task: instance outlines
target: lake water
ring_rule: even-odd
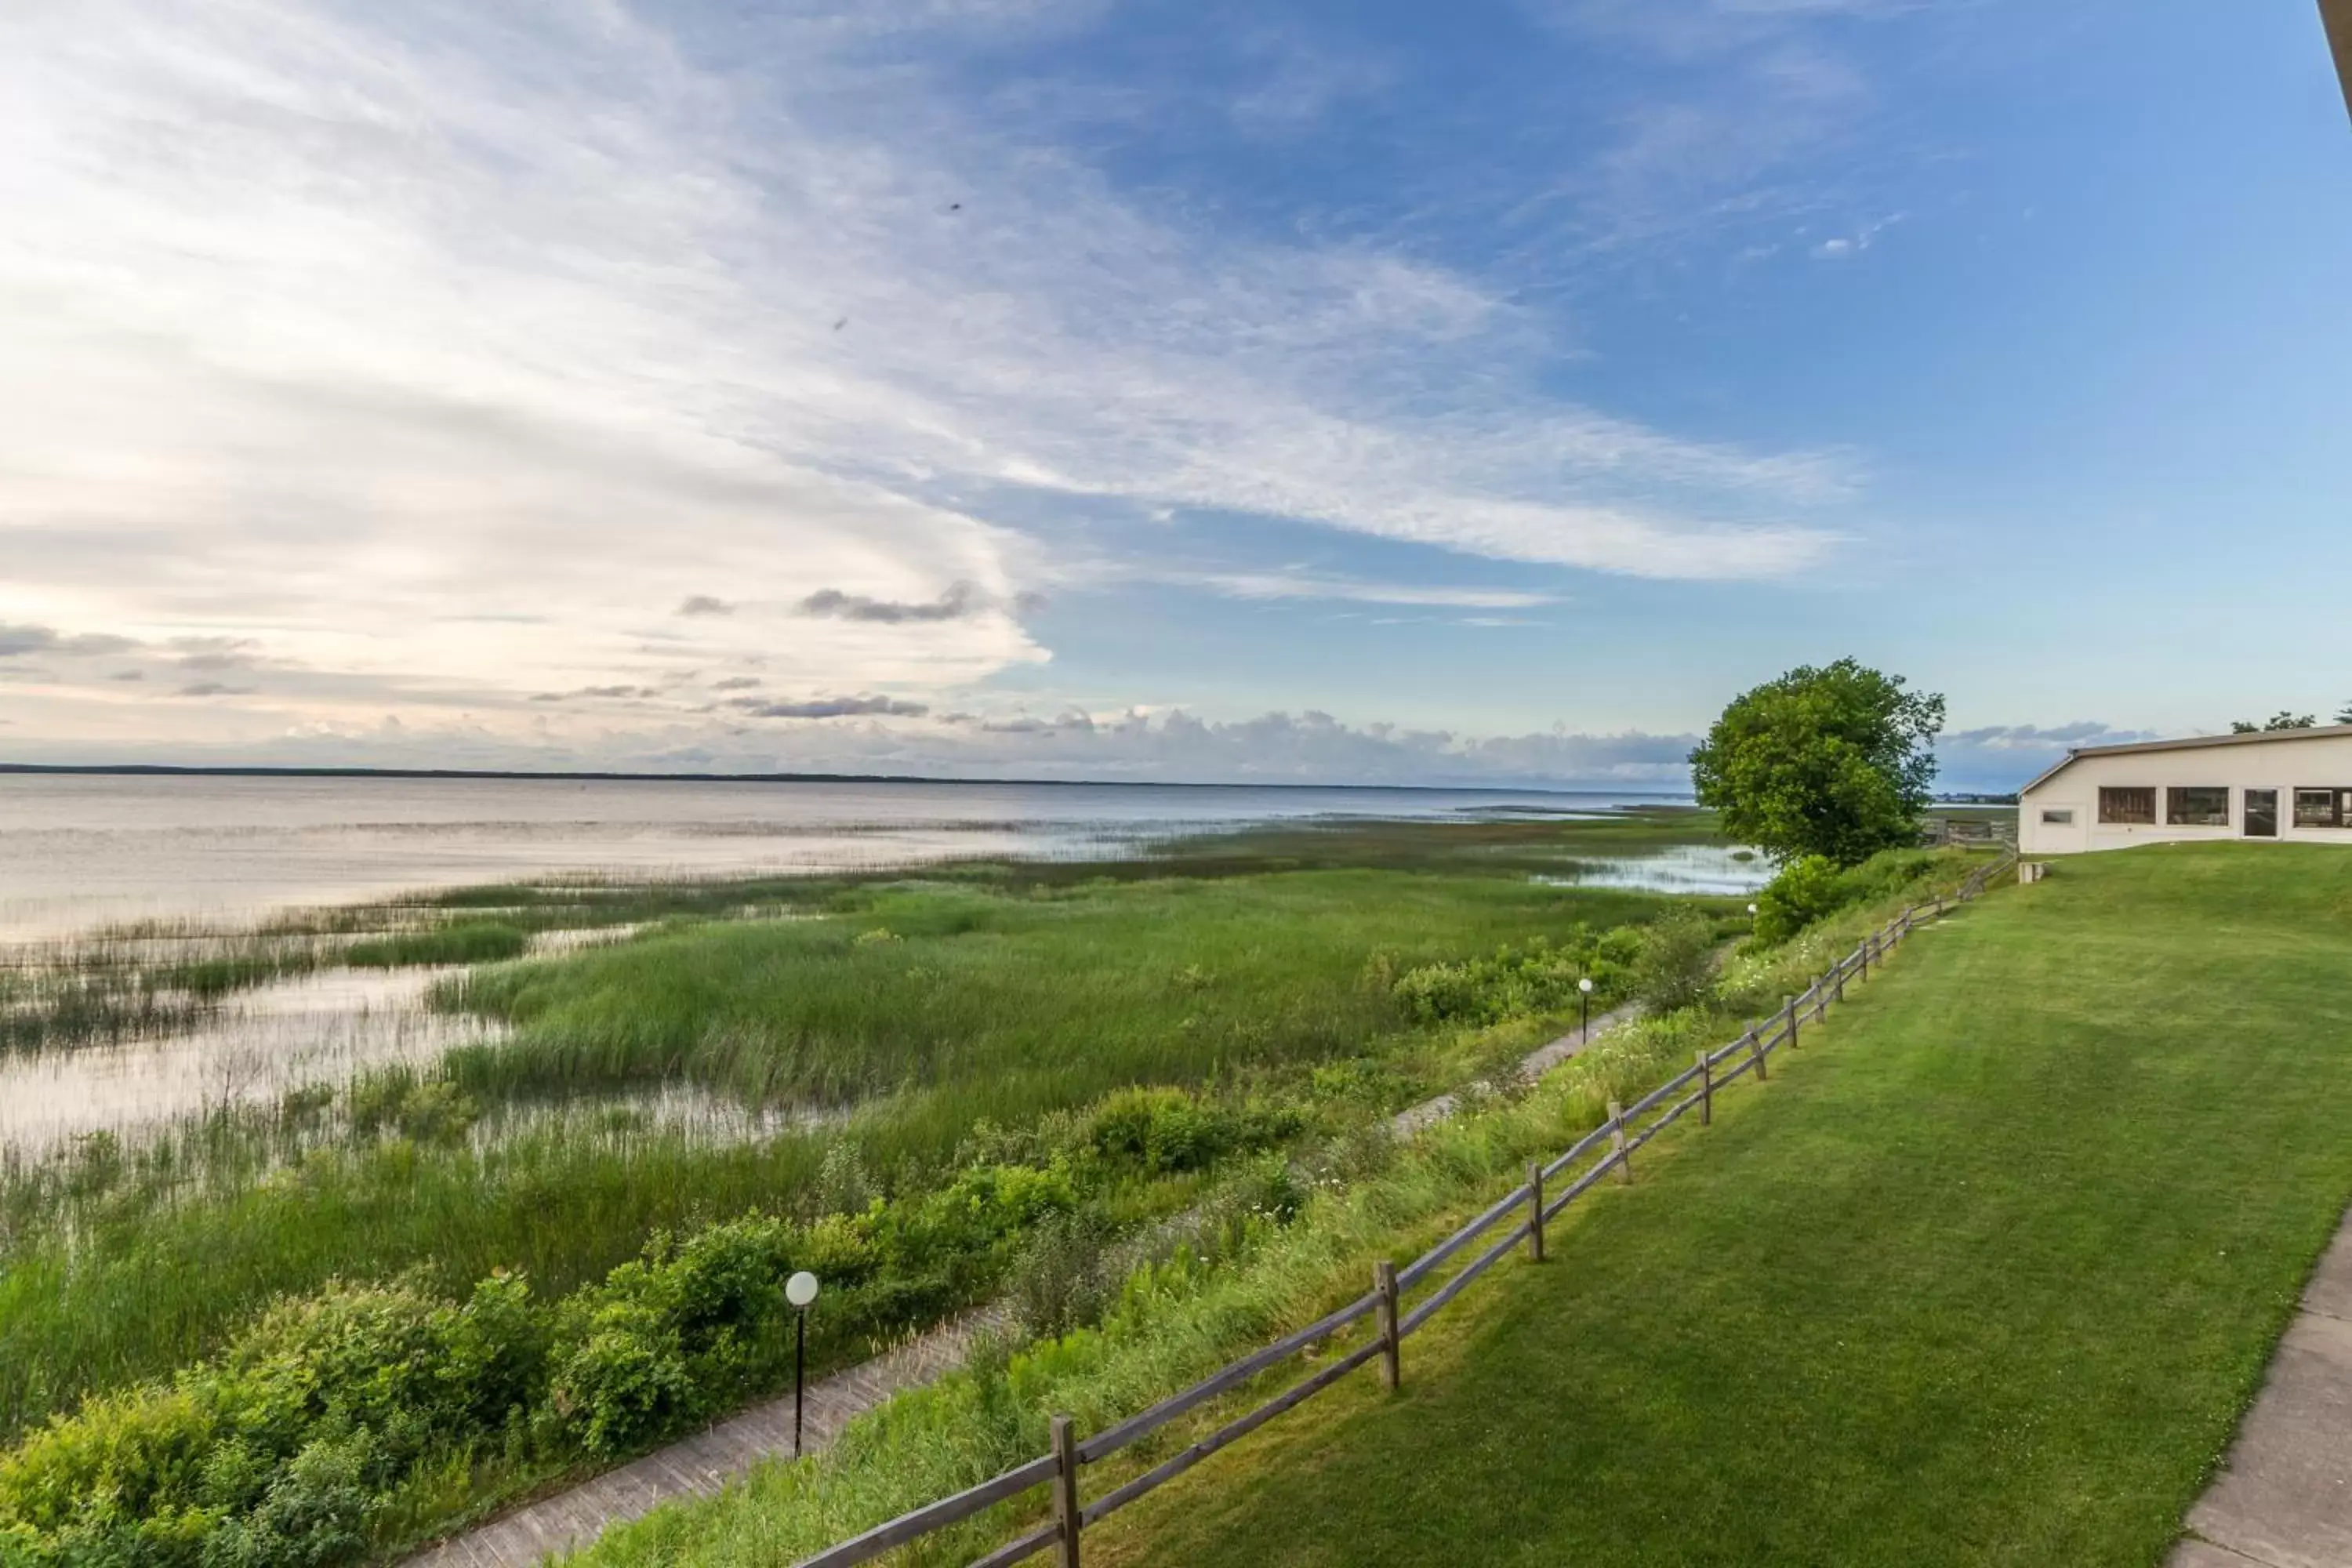
[[[0,774],[0,960],[40,963],[54,943],[97,929],[150,921],[235,932],[276,913],[461,885],[574,876],[631,879],[874,869],[973,856],[1099,859],[1138,853],[1155,840],[1290,818],[1425,820],[1498,815],[1588,816],[1664,797],[1626,795],[1261,787],[228,777]],[[484,1021],[432,1014],[420,1005],[437,972],[331,969],[236,994],[198,1028],[106,1045],[0,1056],[0,1154],[38,1159],[93,1130],[129,1132],[230,1105],[269,1105],[289,1089],[394,1062],[427,1066],[451,1045],[492,1035]],[[1587,861],[1559,880],[1692,891],[1739,891],[1748,872],[1720,848],[1691,847],[1633,859]],[[628,1101],[629,1113],[721,1136],[755,1136],[790,1110],[748,1112],[677,1086]],[[628,937],[634,928],[537,933],[539,952]],[[171,957],[186,938],[151,941],[154,958]]]
[[[640,878],[858,870],[981,855],[1093,859],[1131,853],[1153,839],[1293,817],[1427,819],[1503,811],[1595,812],[1662,796],[1529,792],[1146,785],[235,777],[0,774],[0,943],[52,939],[103,925],[152,920],[243,925],[281,910],[351,902],[429,889],[565,875]]]

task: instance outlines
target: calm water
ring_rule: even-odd
[[[1581,858],[1574,874],[1538,877],[1536,880],[1549,885],[1614,888],[1684,895],[1736,895],[1760,890],[1774,876],[1771,862],[1751,850],[1720,845],[1689,845],[1666,847],[1642,857]]]
[[[570,874],[641,877],[855,870],[970,856],[1105,858],[1174,834],[1304,816],[1426,819],[1498,810],[1595,811],[1659,797],[1588,794],[1198,786],[499,780],[295,779],[0,774],[0,943],[53,938],[106,924],[159,919],[242,925],[282,909],[351,902],[428,889]]]
[[[569,875],[638,878],[856,870],[977,856],[1098,858],[1127,855],[1166,837],[1301,817],[1423,820],[1499,813],[1585,815],[1660,797],[1517,792],[1159,786],[215,778],[0,774],[0,947],[31,958],[45,943],[125,922],[159,921],[234,931],[278,912],[453,886]],[[0,1057],[0,1153],[37,1158],[93,1130],[130,1132],[230,1104],[269,1104],[288,1089],[389,1063],[429,1064],[452,1044],[491,1037],[483,1021],[431,1014],[420,1003],[438,972],[331,970],[237,994],[199,1029],[113,1045]],[[1682,891],[1735,891],[1752,884],[1723,850],[1673,850],[1634,860],[1584,862],[1571,880]],[[791,1110],[750,1112],[677,1087],[628,1100],[629,1114],[728,1137],[760,1135]],[[633,928],[539,933],[539,951],[627,938]]]

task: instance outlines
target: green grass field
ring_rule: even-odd
[[[1713,1130],[1685,1126],[1655,1148],[1634,1188],[1604,1191],[1555,1235],[1549,1265],[1505,1268],[1407,1345],[1402,1395],[1363,1374],[1088,1532],[1089,1563],[1969,1563],[2158,1564],[2253,1393],[2305,1276],[2352,1192],[2352,858],[2326,848],[2215,845],[2068,859],[2037,888],[2005,891],[1920,937],[1768,1084],[1727,1097]]]

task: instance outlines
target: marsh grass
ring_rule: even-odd
[[[1130,1082],[1202,1081],[1238,1068],[1310,1064],[1351,1053],[1401,1023],[1389,989],[1366,978],[1375,963],[1395,970],[1652,916],[1665,903],[1644,895],[1539,887],[1498,878],[1349,870],[1003,889],[915,880],[839,891],[820,921],[680,926],[646,932],[623,947],[479,970],[438,990],[436,1005],[477,1013],[509,1026],[507,1039],[453,1057],[452,1075],[485,1098],[686,1078],[749,1102],[856,1103],[891,1094],[904,1120],[1017,1122]]]
[[[537,931],[658,922],[625,944],[493,964],[442,998],[515,1021],[512,1045],[457,1051],[430,1075],[436,1103],[384,1117],[358,1137],[343,1101],[248,1109],[194,1120],[152,1148],[95,1138],[44,1170],[0,1170],[0,1433],[205,1353],[265,1301],[338,1279],[385,1279],[421,1265],[453,1288],[500,1267],[528,1271],[538,1289],[562,1292],[634,1255],[656,1229],[685,1229],[751,1209],[792,1211],[819,1188],[827,1151],[846,1142],[882,1188],[908,1191],[950,1168],[975,1138],[1014,1137],[1131,1083],[1191,1084],[1227,1097],[1312,1092],[1370,1115],[1435,1087],[1496,1045],[1493,1031],[1411,1026],[1396,1016],[1389,985],[1404,968],[1650,916],[1668,903],[1649,895],[1532,886],[1508,856],[1600,837],[1678,840],[1695,828],[1679,820],[1644,823],[1444,824],[1351,828],[1102,866],[960,864],[912,878],[758,879],[625,887],[577,883],[479,889],[278,922],[264,934],[285,954],[413,938],[442,946],[385,949],[387,962],[505,952]],[[769,1136],[711,1136],[601,1106],[617,1092],[661,1092],[682,1082],[810,1121]],[[1301,841],[1415,869],[1283,871]]]
[[[648,1234],[756,1208],[792,1208],[816,1184],[828,1145],[845,1139],[885,1185],[906,1188],[947,1167],[981,1123],[1017,1131],[1133,1082],[1194,1084],[1235,1096],[1307,1085],[1316,1066],[1362,1059],[1387,1062],[1386,1094],[1411,1093],[1444,1071],[1459,1032],[1401,1029],[1385,981],[1401,966],[1655,912],[1658,899],[1531,887],[1516,879],[1355,872],[1000,888],[963,879],[828,889],[818,919],[671,924],[627,942],[481,970],[456,998],[510,1009],[530,1034],[515,1047],[458,1048],[433,1076],[461,1100],[374,1119],[364,1139],[331,1131],[365,1081],[316,1114],[328,1130],[287,1123],[282,1106],[206,1117],[150,1152],[91,1142],[52,1169],[0,1183],[0,1210],[15,1229],[0,1280],[0,1432],[18,1430],[81,1395],[186,1362],[271,1296],[341,1278],[384,1278],[422,1263],[458,1283],[507,1266],[559,1292],[633,1255]],[[740,1102],[835,1105],[829,1121],[744,1142],[598,1120],[593,1101],[686,1081]]]

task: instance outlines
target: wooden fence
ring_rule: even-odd
[[[1695,1109],[1703,1125],[1711,1121],[1714,1095],[1746,1074],[1766,1079],[1771,1053],[1799,1047],[1804,1025],[1820,1021],[1849,984],[1863,980],[1921,922],[1974,898],[2017,860],[2013,847],[1967,877],[1954,894],[1906,909],[1782,1005],[1771,1019],[1715,1051],[1696,1051],[1693,1064],[1628,1107],[1611,1102],[1609,1118],[1549,1163],[1530,1162],[1527,1180],[1404,1268],[1381,1261],[1368,1293],[1182,1391],[1083,1439],[1066,1416],[1052,1417],[1050,1452],[974,1487],[900,1516],[803,1561],[797,1568],[849,1568],[1039,1487],[1051,1488],[1052,1517],[1047,1522],[974,1560],[970,1568],[1003,1568],[1055,1548],[1063,1568],[1078,1568],[1084,1530],[1370,1363],[1378,1361],[1385,1387],[1401,1385],[1402,1342],[1490,1268],[1525,1243],[1537,1261],[1543,1258],[1545,1224],[1606,1177],[1631,1184],[1634,1152]],[[1377,1324],[1371,1340],[1090,1502],[1080,1500],[1081,1471],[1367,1317]],[[1448,1263],[1483,1241],[1477,1254],[1408,1310],[1403,1298]],[[1573,1166],[1597,1153],[1599,1157],[1563,1185],[1555,1185]]]

